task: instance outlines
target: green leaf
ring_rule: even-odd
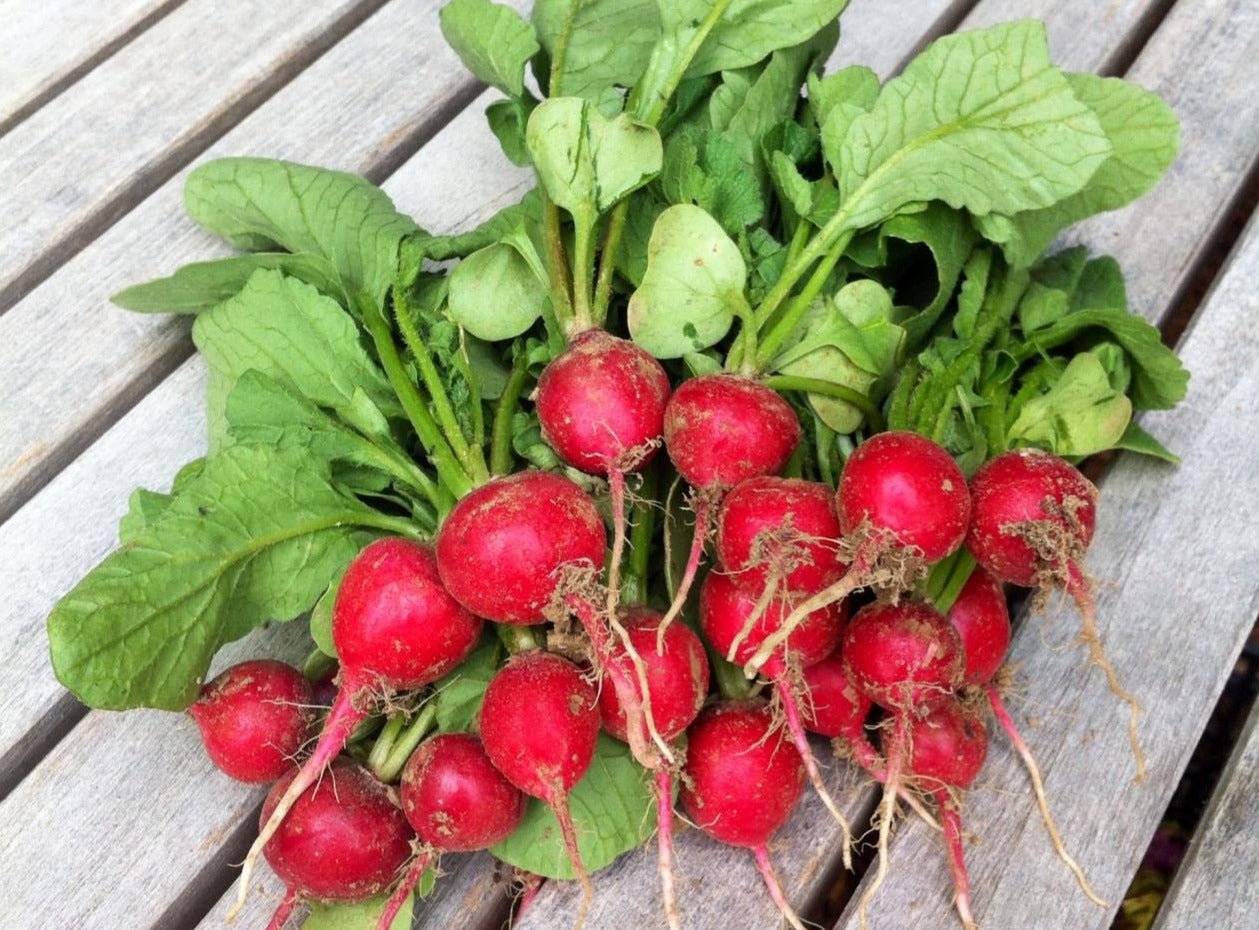
[[[647,268],[641,284],[630,299],[626,320],[633,340],[658,358],[675,358],[713,346],[727,334],[735,316],[748,310],[743,292],[748,269],[737,246],[710,215],[696,206],[678,205],[662,212],[654,227],[648,250]]]
[[[606,118],[589,102],[577,97],[553,97],[539,104],[530,115],[526,132],[526,142],[543,186],[556,204],[576,216],[605,211],[626,195],[649,181],[660,171],[663,159],[662,143],[657,131],[623,113],[612,119]]]
[[[1131,421],[1133,405],[1126,396],[1112,386],[1105,369],[1096,356],[1088,351],[1074,357],[1048,391],[1025,402],[1009,431],[1009,440],[1013,446],[1038,446],[1065,457],[1084,457],[1112,448],[1119,442]]]
[[[565,52],[563,68],[557,86],[550,88],[550,96],[578,96],[595,101],[609,86],[627,87],[634,84],[646,66],[660,32],[660,20],[654,0],[536,0],[531,16],[539,38],[548,55],[553,57],[568,16],[576,6]]]
[[[847,284],[830,300],[820,303],[802,323],[800,338],[771,362],[772,369],[784,374],[815,379],[846,387],[868,396],[878,393],[891,377],[905,336],[903,329],[891,322],[894,310],[890,294],[876,281],[861,279]],[[837,433],[848,434],[859,428],[865,420],[862,412],[847,401],[823,394],[808,393],[808,402],[824,423]]]
[[[854,116],[872,109],[878,95],[880,84],[877,74],[869,68],[861,65],[852,65],[825,76],[809,75],[807,83],[809,106],[819,127],[825,126],[834,111],[841,106],[853,107]],[[839,140],[846,134],[840,131]]]
[[[491,637],[479,647],[454,670],[434,684],[437,728],[442,732],[468,732],[474,729],[480,713],[485,691],[500,666],[501,648],[496,638]]]
[[[854,119],[833,164],[844,193],[845,228],[858,229],[875,224],[910,203],[940,200],[976,214],[1016,212],[1047,207],[1080,190],[1111,153],[1111,145],[1092,110],[1076,98],[1066,77],[1050,64],[1044,28],[1040,22],[1022,21],[943,37],[914,59],[901,75],[885,84],[872,110]]]
[[[528,330],[542,314],[548,299],[547,286],[516,248],[500,241],[481,249],[461,261],[449,274],[449,312],[452,319],[476,337],[489,341],[498,341],[512,338]]]
[[[763,217],[765,206],[755,176],[749,174],[737,148],[722,134],[687,126],[670,138],[665,154],[660,186],[669,204],[694,204],[712,215],[733,238]],[[634,205],[644,199],[637,197],[630,207],[631,216],[635,211]],[[646,240],[644,236],[642,243],[644,261]]]
[[[1115,444],[1115,448],[1133,452],[1139,454],[1149,456],[1173,464],[1180,464],[1180,457],[1170,451],[1135,421],[1130,423],[1124,433]]]
[[[473,229],[466,232],[443,236],[430,236],[422,233],[409,239],[405,246],[408,260],[416,265],[424,258],[440,261],[467,256],[487,246],[504,240],[520,229],[524,229],[533,241],[541,241],[541,216],[539,191],[532,189],[524,195],[518,203],[509,205]]]
[[[184,191],[185,205],[190,217],[205,228],[250,251],[273,251],[277,247],[293,253],[308,254],[324,260],[335,272],[342,291],[349,296],[363,290],[379,303],[395,277],[400,241],[418,229],[413,221],[397,211],[388,195],[363,178],[351,174],[262,158],[222,158],[203,164],[189,174]]]
[[[441,9],[439,16],[442,34],[469,70],[481,81],[497,88],[514,97],[522,96],[525,64],[541,49],[533,27],[512,8],[484,0],[452,0]]]
[[[1029,335],[1023,355],[1027,358],[1065,344],[1090,331],[1099,331],[1121,346],[1131,359],[1133,380],[1130,396],[1136,409],[1169,409],[1183,399],[1186,393],[1189,375],[1173,351],[1163,344],[1158,330],[1141,317],[1122,311],[1103,309],[1082,309],[1065,316]]]
[[[388,416],[401,416],[401,408],[387,380],[362,343],[360,331],[353,318],[332,299],[322,296],[313,287],[273,271],[257,271],[239,294],[198,317],[193,327],[193,339],[210,369],[208,418],[212,437],[222,437],[227,396],[236,380],[248,370],[257,370],[289,386],[317,406],[335,408],[349,404],[356,390],[362,390]]]
[[[617,257],[617,271],[636,287],[640,285],[646,270],[650,238],[656,222],[668,205],[655,193],[655,184],[640,191],[629,200],[622,246]]]
[[[344,305],[349,302],[342,291],[335,271],[324,258],[317,255],[261,252],[212,261],[191,263],[180,268],[173,275],[129,287],[111,297],[111,301],[120,307],[137,312],[154,312],[196,314],[209,309],[238,293],[257,269],[274,269],[311,285]]]
[[[774,51],[798,45],[833,25],[849,0],[732,0],[692,61],[686,73],[690,77],[745,67],[761,60]],[[659,0],[660,15],[665,34],[681,37],[680,47],[684,47],[698,24],[709,14],[715,0]]]
[[[525,141],[525,131],[530,109],[519,100],[508,99],[493,102],[486,108],[486,117],[491,130],[497,138],[504,153],[511,162],[519,166],[527,166],[531,163],[529,154]]]
[[[332,486],[326,466],[300,451],[237,445],[207,460],[199,476],[191,480],[162,516],[96,567],[55,606],[48,620],[53,668],[59,680],[89,706],[110,709],[147,706],[179,711],[194,700],[217,648],[270,620],[289,620],[309,610],[331,579],[376,534],[366,528],[383,526],[385,518]]]
[[[337,653],[332,633],[333,608],[343,573],[341,571],[329,584],[312,609],[310,616],[310,631],[317,648],[326,655],[336,659]]]
[[[979,227],[984,236],[1000,244],[1009,263],[1026,266],[1032,264],[1063,229],[1094,214],[1118,209],[1146,193],[1170,166],[1179,148],[1179,123],[1173,111],[1157,96],[1120,78],[1104,78],[1089,74],[1071,74],[1066,77],[1077,98],[1095,112],[1113,150],[1081,191],[1047,208],[1023,212],[1010,216],[995,214],[978,218]]]
[[[655,830],[655,803],[643,769],[634,762],[627,745],[601,734],[591,768],[570,794],[570,804],[582,859],[587,870],[592,873],[604,868],[620,855],[642,844]],[[570,879],[575,877],[563,844],[558,823],[548,807],[539,800],[531,799],[523,822],[510,837],[489,850],[499,859],[511,865],[549,878]]]
[[[120,520],[118,533],[119,543],[124,544],[131,542],[138,536],[168,509],[173,499],[172,495],[152,491],[142,488],[137,488],[130,497],[128,511]]]
[[[311,901],[309,914],[302,924],[303,930],[376,930],[389,896],[380,896],[356,902],[333,902]],[[411,927],[415,896],[411,895],[405,902],[390,926],[392,930],[407,930]],[[424,874],[416,888],[422,898],[430,893],[437,879],[436,869],[430,868]]]

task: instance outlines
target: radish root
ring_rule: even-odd
[[[552,792],[553,797],[548,800],[560,826],[563,839],[573,870],[582,890],[582,901],[573,930],[579,930],[583,927],[593,900],[593,887],[583,862],[578,844],[575,825],[572,817],[567,793],[562,790]]]
[[[852,849],[853,841],[851,826],[830,795],[819,769],[803,725],[790,674],[785,672],[775,678],[776,692],[783,709],[788,730],[805,767],[806,772],[816,792],[832,817],[840,826],[843,832],[842,858],[845,870],[853,871]]]
[[[764,880],[771,898],[783,917],[796,930],[805,930],[803,923],[787,901],[771,864],[766,846],[763,844],[752,848],[757,866]]]
[[[714,492],[699,489],[694,496],[695,523],[691,547],[685,569],[674,597],[658,629],[658,649],[663,651],[664,635],[668,627],[681,612],[685,605],[697,574],[709,533]]]
[[[400,882],[388,900],[377,925],[377,930],[391,930],[397,915],[413,892],[422,875],[434,859],[435,851],[427,846],[418,851]]]
[[[946,847],[955,890],[955,905],[965,930],[977,930],[977,926],[973,918],[970,905],[970,881],[964,857],[963,833],[958,801],[953,798],[948,791],[942,789],[935,792],[936,801],[939,808],[946,842]]]
[[[874,877],[861,897],[859,907],[859,923],[862,930],[868,930],[868,919],[870,904],[886,880],[889,858],[889,842],[892,824],[896,813],[896,799],[901,788],[901,775],[905,760],[905,713],[895,715],[894,727],[890,745],[889,758],[883,794],[876,817],[878,825],[878,864]]]
[[[992,712],[1024,764],[1031,780],[1040,814],[1057,855],[1074,875],[1081,890],[1093,903],[1102,908],[1107,908],[1110,904],[1094,891],[1081,867],[1066,849],[1058,827],[1050,811],[1042,777],[1037,764],[1006,708],[995,686],[989,684],[985,689]]]
[[[671,930],[680,930],[681,924],[676,897],[673,872],[672,824],[673,816],[673,779],[669,769],[662,767],[655,772],[654,783],[657,805],[658,851],[658,865],[661,882],[661,893],[667,924]]]

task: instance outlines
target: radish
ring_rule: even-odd
[[[711,511],[725,491],[752,477],[776,474],[784,468],[802,438],[801,426],[791,406],[773,390],[747,378],[720,372],[687,380],[674,392],[665,411],[664,438],[670,459],[680,474],[694,489],[695,528],[686,566],[662,628],[668,627],[684,606],[697,572],[710,529]]]
[[[946,615],[960,635],[965,659],[963,678],[966,685],[985,685],[992,681],[1005,660],[1011,641],[1011,624],[1005,596],[1000,583],[982,568],[975,568]]]
[[[481,733],[485,751],[497,769],[518,789],[545,802],[555,814],[574,871],[582,885],[584,894],[583,916],[593,893],[581,857],[568,800],[569,791],[584,776],[593,759],[601,723],[595,690],[574,664],[559,656],[535,650],[515,654],[496,674],[486,690],[481,713]]]
[[[844,545],[852,554],[845,576],[799,604],[779,629],[745,665],[745,672],[751,677],[808,613],[873,583],[888,589],[894,598],[913,587],[925,566],[951,555],[962,546],[970,519],[970,500],[964,476],[950,455],[939,445],[911,432],[890,432],[876,435],[859,446],[846,462],[839,483],[837,510]]]
[[[782,742],[769,705],[761,700],[719,702],[706,708],[689,729],[686,771],[680,791],[680,801],[690,820],[707,834],[725,844],[751,849],[774,903],[793,927],[803,930],[803,926],[786,901],[768,857],[767,842],[788,819],[800,799],[805,777],[805,769],[793,745]]]
[[[1108,905],[1092,888],[1082,868],[1068,852],[1056,822],[1051,813],[1040,770],[1005,706],[995,679],[1007,653],[1011,637],[1008,607],[1001,585],[983,569],[977,567],[962,589],[947,616],[961,636],[966,656],[965,681],[967,685],[982,689],[995,718],[1006,734],[1028,771],[1041,817],[1057,854],[1072,872],[1084,894],[1101,907]]]
[[[627,611],[622,621],[633,646],[646,664],[650,702],[661,737],[670,742],[677,740],[697,717],[705,701],[710,681],[710,671],[702,642],[689,627],[673,624],[659,637],[663,615],[647,608],[637,607]],[[654,770],[653,787],[657,803],[659,867],[666,918],[671,929],[680,927],[674,890],[672,862],[673,776],[671,769],[656,757],[638,761],[650,770]],[[604,728],[615,737],[633,747],[647,745],[648,738],[643,721],[630,722],[633,716],[626,708],[641,704],[636,683],[629,674],[630,660],[622,650],[611,659],[620,669],[620,680],[629,683],[629,700],[622,697],[625,687],[600,690],[599,701]]]
[[[248,783],[266,783],[278,779],[290,769],[306,741],[315,718],[312,686],[297,669],[275,660],[250,660],[227,669],[202,688],[200,698],[187,709],[200,731],[202,741],[213,764],[231,778]]]
[[[1096,487],[1068,462],[1046,451],[1022,449],[1001,454],[983,465],[970,480],[975,513],[966,544],[981,566],[1000,581],[1046,590],[1057,585],[1076,601],[1081,618],[1081,638],[1088,648],[1090,660],[1102,670],[1113,694],[1130,707],[1128,733],[1137,770],[1136,782],[1144,781],[1146,766],[1137,731],[1141,705],[1124,686],[1106,654],[1097,629],[1093,585],[1083,569],[1083,558],[1093,538],[1098,493]]]
[[[966,930],[974,930],[975,926],[970,907],[970,884],[964,856],[960,792],[970,787],[983,765],[987,755],[988,737],[980,715],[954,699],[936,705],[923,717],[914,722],[912,737],[903,751],[908,754],[906,779],[911,784],[932,796],[939,808],[955,890],[955,905]],[[889,758],[896,751],[895,747],[888,747]]]
[[[510,836],[524,819],[526,797],[494,767],[477,735],[452,733],[431,736],[412,754],[402,772],[400,790],[402,809],[422,845],[388,902],[378,924],[378,930],[388,930],[426,869],[444,852],[471,852],[489,848]]]
[[[841,602],[827,605],[809,615],[765,664],[764,670],[774,683],[776,696],[783,709],[786,725],[812,784],[830,813],[845,832],[845,865],[850,863],[851,831],[846,819],[830,796],[808,742],[800,706],[801,670],[826,658],[839,644],[846,616],[846,606]],[[699,611],[701,628],[714,649],[736,662],[744,662],[779,625],[792,606],[789,601],[775,599],[766,604],[762,598],[738,584],[731,575],[716,569],[707,576],[701,590]]]
[[[594,501],[578,485],[561,475],[538,471],[527,471],[493,480],[471,492],[455,505],[441,528],[436,543],[437,563],[442,582],[459,603],[476,615],[498,623],[529,625],[545,622],[544,612],[565,580],[562,576],[572,567],[597,568],[603,566],[606,532]]]
[[[915,720],[926,716],[933,708],[950,700],[962,682],[965,664],[960,634],[945,617],[929,605],[919,601],[905,601],[895,604],[872,603],[855,613],[844,635],[842,653],[846,674],[861,693],[891,713],[892,731],[885,745],[886,768],[882,801],[877,812],[879,861],[877,873],[860,900],[861,924],[865,927],[869,905],[885,879],[888,865],[888,840],[895,811],[895,800],[903,789],[903,776],[907,762],[907,751],[916,736]]]
[[[393,791],[356,763],[343,758],[332,761],[321,783],[305,786],[265,845],[265,858],[286,886],[286,895],[268,925],[268,930],[280,930],[300,900],[355,901],[383,893],[409,858],[413,833]],[[293,769],[273,786],[261,810],[260,826],[269,824],[293,785],[299,782],[302,770]]]
[[[824,484],[762,475],[739,483],[724,497],[717,522],[716,555],[726,571],[737,575],[740,585],[759,590],[768,588],[785,593],[813,593],[837,581],[845,572],[838,558],[837,540],[841,533],[831,490]]]
[[[315,750],[278,800],[244,861],[236,909],[243,905],[254,862],[295,803],[344,747],[351,734],[379,702],[393,692],[416,689],[434,681],[455,668],[476,646],[484,623],[461,606],[441,584],[433,549],[421,543],[401,538],[385,538],[369,544],[349,565],[340,585],[333,608],[332,635],[340,663],[340,691],[329,712]]]

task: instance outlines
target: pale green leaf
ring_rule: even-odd
[[[634,84],[646,66],[660,33],[660,20],[654,0],[537,0],[533,6],[532,19],[543,47],[553,56],[568,17],[576,6],[564,58],[563,68],[557,86],[550,88],[550,96],[577,96],[597,100],[610,85],[626,87]]]
[[[483,0],[452,0],[440,10],[440,27],[444,37],[470,71],[481,81],[497,88],[514,97],[519,97],[523,92],[524,68],[540,48],[533,26],[511,7]]]
[[[1025,402],[1009,431],[1009,440],[1013,446],[1038,446],[1065,457],[1084,457],[1112,448],[1120,441],[1130,423],[1133,410],[1131,401],[1111,385],[1107,372],[1095,355],[1085,351],[1074,357],[1048,391]]]
[[[628,324],[633,340],[658,358],[675,358],[713,346],[727,334],[736,315],[745,312],[747,306],[743,291],[748,273],[738,247],[708,213],[696,206],[676,205],[665,210],[655,223],[648,250],[647,267],[641,284],[629,301]]]
[[[452,319],[476,337],[489,341],[510,339],[528,330],[541,315],[548,299],[547,287],[517,249],[502,242],[485,247],[463,259],[450,273],[448,310]]]
[[[207,310],[238,293],[257,269],[273,269],[305,282],[345,305],[349,301],[341,289],[336,272],[324,258],[316,255],[260,252],[211,261],[191,263],[182,267],[169,277],[153,280],[129,287],[110,297],[113,304],[132,311],[195,314]]]

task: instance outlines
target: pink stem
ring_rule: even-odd
[[[883,760],[865,735],[864,730],[860,733],[838,737],[848,749],[852,759],[878,783],[884,784],[888,776]],[[903,801],[932,829],[940,829],[939,825],[923,805],[917,796],[902,786],[898,790],[898,797]]]
[[[575,825],[571,813],[567,791],[559,790],[550,793],[554,796],[547,799],[560,826],[563,840],[575,875],[581,886],[584,898],[573,930],[578,930],[583,925],[593,898],[593,888],[581,856]]]
[[[692,543],[687,562],[678,589],[670,606],[658,628],[658,651],[663,651],[664,635],[668,626],[681,612],[687,600],[701,561],[709,532],[711,501],[711,493],[706,490],[700,490],[696,498],[695,521]]]
[[[962,825],[957,802],[944,789],[937,790],[934,794],[940,813],[955,892],[955,905],[965,930],[975,930],[976,926],[972,916],[970,904],[970,882],[964,856]]]
[[[408,899],[413,893],[416,885],[433,860],[434,852],[431,848],[424,848],[414,858],[406,873],[388,900],[377,925],[377,930],[391,930],[398,914]]]
[[[269,921],[266,930],[282,930],[297,906],[299,899],[296,889],[291,887],[286,890],[285,895]]]
[[[671,930],[678,930],[681,926],[675,892],[673,870],[673,779],[669,769],[662,767],[655,772],[654,782],[657,805],[658,849],[658,863],[661,882],[661,894],[667,922]]]
[[[768,856],[768,851],[764,843],[751,849],[754,856],[758,869],[764,880],[770,897],[783,917],[797,930],[804,930],[803,924],[786,899]]]

